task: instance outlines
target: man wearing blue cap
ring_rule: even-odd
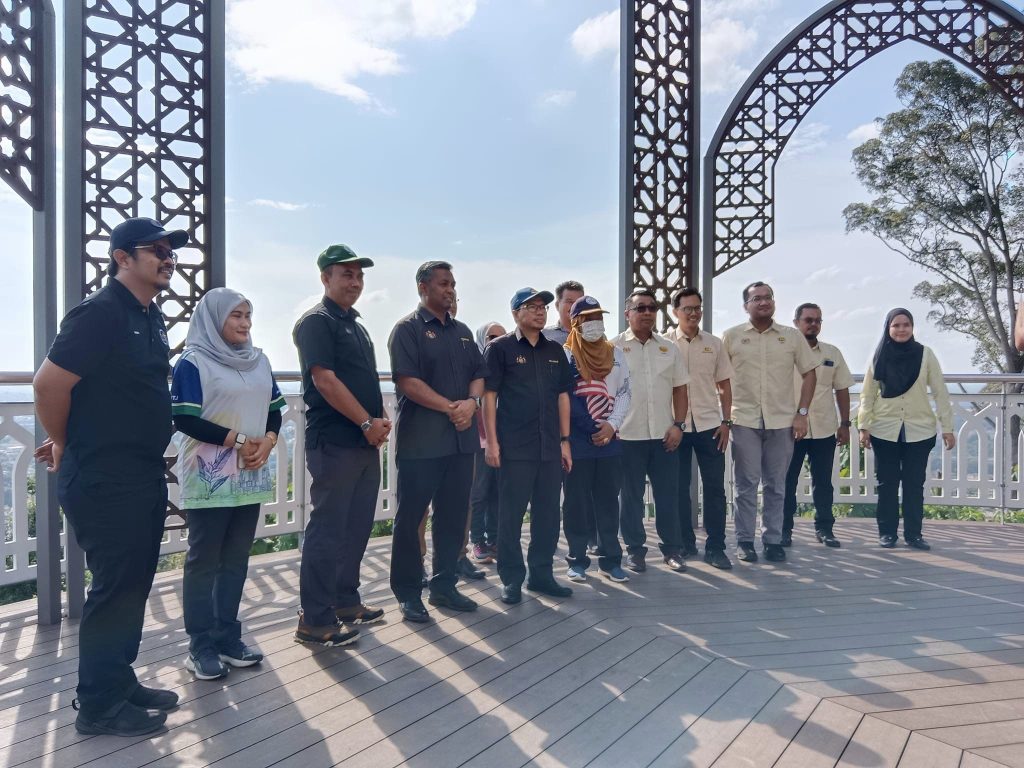
[[[508,604],[520,603],[523,580],[529,590],[558,597],[571,596],[572,590],[557,583],[553,575],[553,557],[557,544],[560,524],[559,505],[562,471],[571,472],[572,462],[569,443],[571,371],[563,347],[542,335],[547,307],[555,297],[549,292],[524,287],[515,293],[510,303],[517,330],[491,342],[484,352],[486,367],[484,413],[487,444],[484,455],[488,465],[499,469],[499,521],[497,570],[503,584],[501,600]],[[528,504],[531,512],[530,542],[525,566],[520,543],[523,520]]]
[[[76,538],[85,551],[92,578],[80,625],[76,728],[80,733],[137,736],[159,731],[179,699],[176,693],[140,686],[132,667],[141,639],[145,606],[156,570],[167,507],[164,454],[171,435],[171,417],[169,349],[163,316],[153,300],[169,287],[178,258],[173,250],[189,242],[186,231],[170,230],[151,218],[132,218],[118,225],[111,233],[107,284],[65,315],[58,334],[33,381],[38,417],[50,438],[35,454],[58,474],[58,497]]]

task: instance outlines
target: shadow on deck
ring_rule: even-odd
[[[493,568],[485,581],[463,587],[482,607],[468,616],[432,609],[435,623],[415,626],[401,622],[387,584],[390,539],[372,540],[364,564],[365,600],[386,607],[388,623],[366,628],[355,647],[315,650],[292,642],[298,604],[296,553],[254,557],[242,608],[249,639],[268,655],[263,664],[214,682],[194,681],[181,665],[188,643],[182,627],[179,572],[161,575],[154,586],[138,667],[140,678],[178,691],[183,700],[164,733],[151,740],[77,736],[70,705],[76,681],[77,624],[38,628],[32,602],[0,609],[0,765],[123,768],[142,766],[374,766],[730,766],[1024,766],[1024,527],[965,523],[926,523],[933,552],[878,549],[872,520],[846,520],[836,526],[844,548],[831,551],[814,542],[809,522],[800,520],[789,563],[743,565],[725,574],[697,561],[681,576],[657,563],[625,584],[613,584],[593,575],[568,600],[537,598],[526,591],[521,606],[503,606]]]

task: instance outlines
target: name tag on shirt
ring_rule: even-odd
[[[835,365],[835,361],[829,359],[825,359],[822,364],[827,367],[834,367]]]

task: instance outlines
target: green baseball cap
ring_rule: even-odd
[[[351,248],[343,244],[336,244],[328,247],[318,256],[317,261],[318,268],[322,271],[327,267],[334,264],[353,263],[365,268],[374,266],[374,262],[369,258],[357,256]]]

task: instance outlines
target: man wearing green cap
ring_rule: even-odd
[[[373,345],[354,305],[364,289],[363,269],[374,266],[372,260],[359,257],[346,245],[331,245],[317,259],[325,292],[323,300],[304,314],[297,323],[292,335],[299,354],[306,414],[305,446],[307,466],[312,477],[311,495],[312,509],[306,528],[300,571],[300,618],[295,640],[328,646],[345,645],[355,640],[359,631],[342,626],[370,623],[381,619],[384,611],[362,604],[359,592],[359,569],[372,527],[380,484],[379,447],[387,441],[391,426],[384,410]]]

